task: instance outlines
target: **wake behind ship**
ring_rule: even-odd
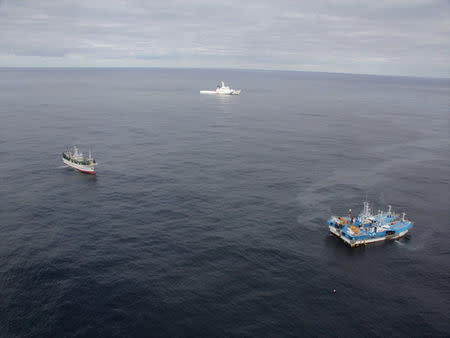
[[[64,164],[79,171],[83,173],[90,174],[95,174],[95,167],[97,163],[92,157],[91,151],[89,151],[89,156],[86,158],[84,157],[82,151],[81,153],[75,145],[72,149],[67,149],[62,155],[62,160]]]

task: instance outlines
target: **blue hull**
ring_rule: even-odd
[[[403,217],[391,212],[391,207],[389,207],[389,211],[385,213],[380,212],[376,215],[372,214],[369,204],[365,201],[363,212],[356,218],[353,217],[350,210],[348,217],[340,217],[334,216],[327,221],[331,233],[335,235],[351,246],[364,245],[370,243],[399,238],[405,235],[411,228],[413,223],[409,220],[405,220],[405,213]]]

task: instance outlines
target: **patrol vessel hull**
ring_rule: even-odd
[[[206,94],[223,95],[239,95],[241,91],[242,90],[235,90],[222,92],[216,91],[206,90],[202,90],[201,89],[200,94]]]
[[[220,82],[220,83],[214,91],[210,90],[202,90],[201,89],[200,94],[207,94],[226,95],[239,95],[241,91],[242,90],[239,90],[233,89],[228,86],[225,85],[223,81]]]

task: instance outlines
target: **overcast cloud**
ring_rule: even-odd
[[[389,0],[366,1],[349,0],[333,1],[272,1],[234,0],[221,1],[203,0],[173,0],[159,1],[125,0],[0,0],[0,66],[7,67],[13,66],[172,67],[207,67],[230,68],[272,69],[445,77],[450,77],[450,1],[414,0]]]

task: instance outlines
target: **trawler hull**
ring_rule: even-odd
[[[379,210],[377,214],[374,214],[368,202],[364,202],[364,210],[356,217],[354,217],[350,208],[348,217],[342,217],[332,216],[327,222],[329,230],[331,233],[339,238],[351,247],[400,238],[407,234],[413,225],[413,222],[405,218],[406,213],[402,213],[402,217],[398,214],[392,212],[392,208],[389,204],[389,209],[386,213]]]
[[[67,166],[72,168],[82,173],[87,174],[94,175],[96,174],[94,168],[84,165],[74,163],[64,158],[62,158],[62,162]]]
[[[348,245],[351,247],[354,247],[373,243],[377,242],[381,242],[387,240],[391,240],[400,238],[406,235],[409,231],[409,229],[400,232],[393,235],[388,235],[390,236],[383,235],[379,237],[370,238],[362,239],[349,238],[342,234],[342,231],[339,230],[334,227],[330,226],[329,225],[330,233],[331,233],[342,240]]]

